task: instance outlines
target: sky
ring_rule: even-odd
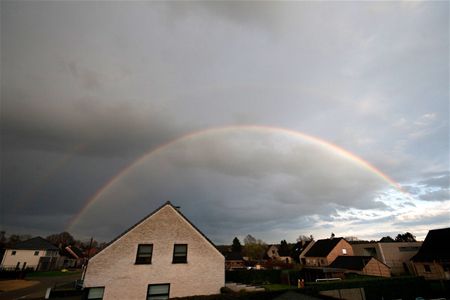
[[[79,239],[111,240],[167,201],[175,205],[215,243],[230,243],[235,236],[243,239],[248,233],[271,244],[284,239],[293,242],[300,234],[324,239],[331,235],[375,239],[408,231],[423,240],[428,230],[450,226],[449,97],[449,5],[448,1],[298,2],[268,2],[36,1],[1,1],[1,186],[0,227],[7,232],[45,236],[67,230]]]

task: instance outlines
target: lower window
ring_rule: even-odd
[[[162,300],[169,299],[170,284],[149,284],[148,287],[147,300]]]
[[[96,299],[94,300],[99,300],[103,299],[104,287],[91,287],[93,288],[89,288],[87,299],[91,300]]]

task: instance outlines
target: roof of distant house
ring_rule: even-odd
[[[290,256],[291,254],[290,250],[288,249],[283,249],[282,247],[278,247],[278,252],[279,256],[284,256],[282,257]]]
[[[28,240],[16,243],[11,249],[26,250],[58,250],[59,248],[54,245],[47,240],[39,236],[38,237],[32,238]]]
[[[450,259],[450,243],[448,242],[450,239],[450,228],[445,228],[441,229],[430,230],[427,235],[421,247],[416,255],[411,259],[418,262],[420,261],[429,262],[435,260]]]
[[[228,261],[233,260],[243,260],[243,257],[241,253],[237,252],[230,252],[225,255],[225,259]]]
[[[314,244],[305,255],[307,257],[326,257],[336,246],[340,241],[344,239],[345,238],[339,237],[336,238],[317,240]]]
[[[371,259],[373,259],[377,260],[377,259],[371,256],[339,256],[328,266],[331,268],[337,268],[344,269],[361,271],[367,264]],[[383,262],[378,261],[381,263]]]
[[[228,245],[216,245],[216,248],[224,255],[230,252],[231,252],[232,246]]]

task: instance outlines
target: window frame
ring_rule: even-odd
[[[41,251],[34,251],[34,256],[38,256],[40,252]]]
[[[151,300],[150,296],[163,296],[167,295],[167,299],[171,298],[170,297],[170,283],[160,283],[156,284],[148,284],[147,293],[147,300]],[[168,286],[167,294],[156,294],[150,295],[150,290],[152,286]]]
[[[136,265],[151,264],[152,264],[153,250],[153,244],[138,244],[136,255],[135,262]],[[142,260],[142,258],[139,254],[140,254],[140,250],[141,246],[151,246],[150,258],[149,261]],[[140,259],[141,257],[141,260],[138,259]]]
[[[187,263],[188,248],[188,244],[174,244],[173,251],[173,256],[172,263],[175,264],[183,264]],[[185,252],[184,259],[179,259],[183,257],[183,256],[176,256],[175,250],[177,246],[185,246],[186,248]],[[177,254],[179,254],[178,252]],[[175,258],[177,257],[177,259]]]
[[[11,256],[15,256],[16,254],[16,250],[12,250],[11,252]]]
[[[98,286],[94,287],[89,287],[88,291],[86,295],[86,299],[89,300],[102,300],[104,297],[105,287],[103,286]],[[102,296],[101,298],[89,298],[89,293],[91,289],[103,289]]]

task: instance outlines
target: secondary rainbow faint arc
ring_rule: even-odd
[[[135,167],[143,162],[151,156],[166,149],[171,146],[179,142],[211,134],[217,134],[232,131],[251,131],[273,133],[282,133],[299,138],[305,141],[313,143],[342,156],[358,164],[372,173],[376,175],[404,194],[407,194],[398,183],[370,163],[358,156],[340,147],[329,142],[314,136],[306,134],[302,132],[286,128],[258,125],[236,125],[232,126],[215,127],[197,131],[186,134],[158,146],[152,149],[123,168],[111,178],[85,202],[82,208],[68,223],[67,230],[76,224],[78,220],[96,201],[101,195],[105,191],[116,183],[122,177],[126,175]]]

